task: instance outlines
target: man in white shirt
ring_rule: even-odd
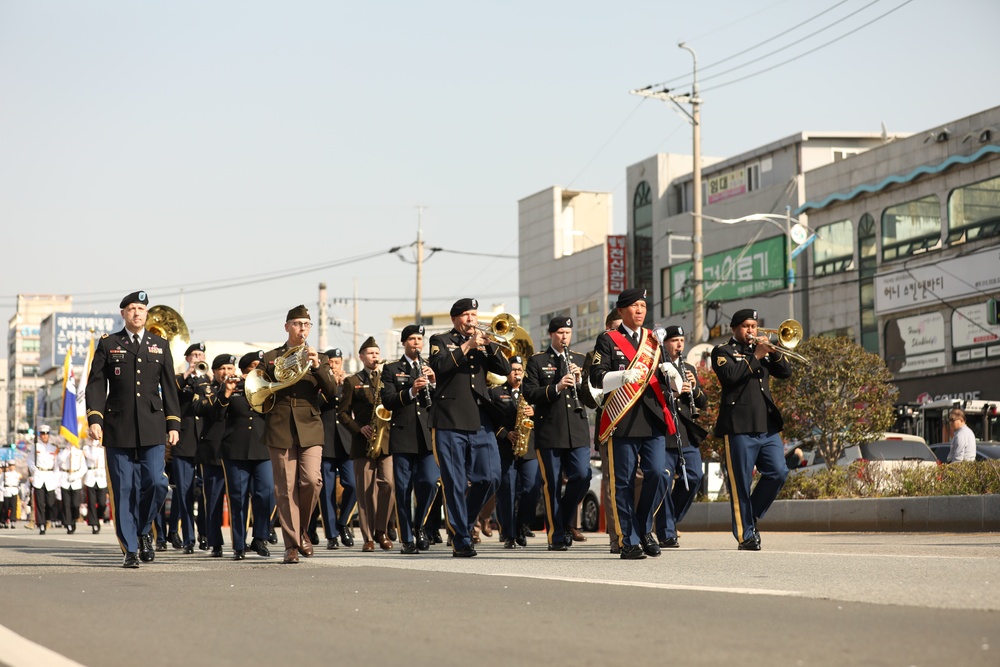
[[[65,441],[60,448],[57,457],[57,467],[61,490],[63,517],[63,525],[69,535],[75,532],[80,512],[80,506],[83,500],[83,478],[87,471],[86,463],[81,449]]]
[[[83,484],[86,489],[87,503],[87,522],[91,527],[93,535],[100,532],[101,524],[106,512],[108,484],[104,449],[100,442],[87,439],[82,449],[87,468],[83,480]]]
[[[950,450],[946,462],[975,461],[976,457],[976,440],[972,429],[966,425],[965,414],[961,408],[955,408],[949,411],[949,420],[953,435]]]
[[[45,534],[48,521],[57,518],[57,511],[56,490],[58,486],[58,474],[55,468],[57,448],[51,441],[50,427],[46,425],[39,426],[37,439],[34,445],[32,454],[28,459],[29,474],[33,491],[32,505],[36,523],[40,534]]]

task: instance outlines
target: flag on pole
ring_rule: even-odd
[[[86,414],[86,399],[85,395],[86,391],[87,381],[94,354],[94,345],[93,332],[91,332],[88,354],[78,384],[76,392],[76,411],[78,422],[78,435],[81,440],[86,437],[89,429]]]
[[[76,382],[73,372],[71,360],[72,348],[67,350],[63,368],[63,401],[62,418],[59,431],[60,435],[73,445],[79,447],[77,411]]]

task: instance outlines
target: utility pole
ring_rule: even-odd
[[[416,264],[417,268],[416,277],[416,285],[415,308],[414,323],[419,325],[421,321],[422,309],[422,276],[423,254],[422,217],[422,211],[424,206],[418,206],[418,231],[416,245]]]
[[[328,349],[328,324],[327,301],[327,287],[325,283],[319,283],[319,316],[318,339],[318,347],[321,352]]]
[[[693,230],[692,234],[693,290],[693,324],[692,345],[702,342],[705,328],[704,315],[702,219],[702,196],[701,139],[700,106],[702,102],[698,95],[697,72],[697,58],[694,50],[681,41],[677,46],[691,53],[693,60],[693,79],[691,93],[682,95],[672,95],[669,88],[653,91],[651,86],[631,91],[631,94],[671,102],[683,113],[687,116],[692,125],[693,160],[692,169],[692,208]],[[691,104],[691,113],[682,107],[681,103]]]
[[[355,277],[354,282],[354,297],[353,320],[353,350],[351,354],[352,358],[356,359],[355,355],[360,347],[360,342],[359,338],[360,334],[359,327],[358,287],[357,279]],[[354,368],[355,372],[360,368]]]

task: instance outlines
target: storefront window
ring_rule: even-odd
[[[882,258],[886,261],[901,258],[935,249],[940,247],[941,217],[939,197],[932,195],[923,198],[888,208],[883,212],[881,224],[882,238]]]
[[[839,273],[853,268],[854,249],[852,224],[849,219],[823,226],[817,229],[817,238],[814,248],[814,275],[819,276]]]

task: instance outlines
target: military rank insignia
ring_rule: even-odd
[[[725,365],[727,361],[727,359],[723,356],[717,356],[716,359],[716,364],[720,367]]]
[[[595,352],[592,363],[595,364],[599,364],[601,360],[601,356],[599,352]]]
[[[431,346],[430,353],[432,355],[438,353],[439,349],[439,348],[436,344]]]

